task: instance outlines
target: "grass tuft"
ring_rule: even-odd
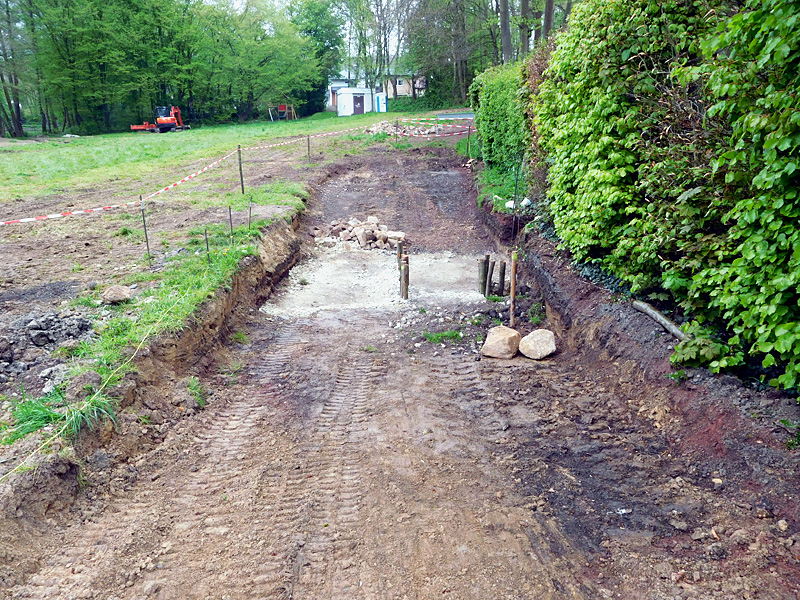
[[[457,341],[461,340],[463,336],[463,332],[459,330],[451,330],[443,332],[433,333],[425,331],[423,334],[424,338],[429,342],[436,343],[441,343],[445,341]]]

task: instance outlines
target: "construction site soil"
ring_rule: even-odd
[[[528,233],[520,269],[521,334],[543,326],[556,332],[558,352],[544,360],[481,358],[480,342],[498,321],[508,324],[508,304],[490,302],[477,292],[477,259],[487,253],[506,258],[502,235],[509,225],[478,209],[472,174],[449,148],[419,148],[404,152],[379,149],[303,176],[314,188],[303,219],[266,230],[259,258],[248,261],[237,280],[199,315],[196,327],[177,339],[159,339],[137,365],[117,425],[86,433],[74,446],[58,448],[35,472],[20,473],[0,488],[0,589],[5,598],[137,600],[142,599],[599,599],[787,599],[800,597],[800,528],[798,454],[786,449],[780,418],[798,419],[797,402],[774,391],[758,391],[731,377],[686,368],[684,382],[668,377],[674,339],[626,301],[576,275],[565,255],[548,241]],[[53,267],[40,266],[49,246],[26,237],[17,250],[5,243],[5,322],[34,310],[57,310],[87,282],[63,276],[71,258],[54,258]],[[411,300],[400,301],[396,255],[386,250],[365,251],[344,242],[315,243],[313,229],[334,220],[373,217],[408,236]],[[191,374],[211,393],[205,408],[191,402],[185,386]],[[9,466],[26,448],[17,444],[1,458]],[[425,334],[447,332],[441,342]]]

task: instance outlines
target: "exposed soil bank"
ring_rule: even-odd
[[[297,220],[291,224],[280,218],[263,231],[257,246],[259,255],[245,258],[228,288],[219,290],[214,298],[203,304],[178,336],[165,335],[146,346],[134,360],[134,369],[110,394],[120,400],[117,426],[107,421],[99,430],[85,431],[72,447],[62,448],[57,442],[37,453],[36,448],[48,434],[48,428],[14,445],[15,456],[2,465],[4,474],[33,452],[26,464],[32,466],[12,475],[0,488],[0,544],[9,549],[2,558],[12,564],[16,558],[11,549],[19,546],[21,530],[35,530],[46,522],[61,520],[78,495],[81,480],[101,486],[107,483],[109,470],[155,447],[181,419],[196,412],[199,407],[187,390],[186,379],[188,375],[202,373],[221,344],[225,343],[241,310],[261,304],[270,294],[274,286],[300,257],[300,241],[296,234]],[[0,573],[7,579],[11,574],[6,567]]]

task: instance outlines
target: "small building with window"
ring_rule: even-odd
[[[397,76],[397,80],[389,79],[386,80],[385,88],[387,95],[390,99],[396,97],[407,97],[414,96],[415,88],[417,97],[424,95],[426,85],[426,81],[425,77]],[[395,80],[396,82],[396,94],[395,91]]]

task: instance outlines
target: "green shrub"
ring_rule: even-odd
[[[527,88],[524,84],[524,62],[519,62],[488,69],[476,77],[469,91],[469,100],[475,112],[475,125],[478,131],[484,160],[488,166],[510,170],[523,159],[523,155],[530,144],[530,134],[526,119],[526,108],[529,103]]]

